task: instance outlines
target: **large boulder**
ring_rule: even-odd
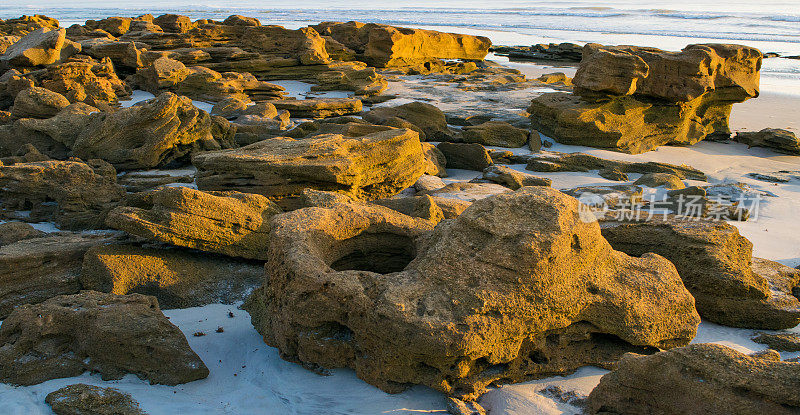
[[[84,259],[80,280],[83,289],[112,293],[120,295],[135,293],[151,295],[157,298],[162,309],[195,307],[215,303],[231,304],[244,300],[249,293],[263,282],[264,262],[239,260],[183,249],[162,249],[125,244],[94,247],[87,252]]]
[[[233,132],[218,133],[217,122],[206,112],[195,107],[189,98],[166,92],[143,104],[123,109],[94,118],[77,139],[74,144],[73,151],[75,155],[84,158],[101,158],[121,169],[145,169],[161,166],[196,152],[206,150],[216,150],[233,146]],[[222,120],[223,124],[228,125],[227,121]]]
[[[66,29],[56,29],[41,27],[31,32],[15,43],[6,49],[5,53],[0,58],[0,66],[4,65],[13,66],[24,66],[28,67],[52,64],[60,58],[61,49],[64,44],[66,33]]]
[[[486,385],[568,373],[584,365],[611,366],[625,351],[647,352],[684,345],[694,337],[699,320],[693,300],[670,262],[652,253],[635,258],[614,250],[602,237],[597,223],[584,221],[577,200],[547,187],[530,187],[477,201],[457,218],[442,222],[430,233],[428,222],[377,208],[354,205],[302,209],[274,217],[266,284],[245,303],[255,326],[268,344],[278,348],[284,358],[311,366],[354,368],[360,378],[386,391],[396,392],[411,384],[423,384],[446,393],[468,399],[476,397]]]
[[[175,385],[205,378],[210,374],[202,360],[192,351],[183,333],[163,315],[154,297],[137,294],[121,296],[90,291],[84,291],[78,294],[55,297],[40,304],[19,306],[0,326],[0,381],[18,385],[33,385],[52,379],[77,376],[86,371],[99,372],[104,380],[120,379],[130,372],[153,384]]]
[[[84,254],[92,247],[110,244],[115,241],[116,235],[108,233],[78,234],[43,235],[39,237],[21,240],[0,247],[0,321],[9,315],[15,308],[25,304],[35,304],[59,295],[78,293],[81,288],[80,277]]]
[[[748,356],[725,346],[714,344],[695,344],[646,356],[629,355],[622,359],[617,369],[601,378],[600,383],[589,395],[589,414],[672,414],[676,415],[705,414],[713,415],[778,414],[795,414],[800,412],[800,362],[787,362],[756,356]]]
[[[404,28],[372,23],[366,24],[352,21],[347,23],[325,22],[313,26],[318,32],[333,39],[356,52],[356,58],[376,67],[405,66],[438,59],[451,59],[484,60],[492,41],[485,37],[440,32],[429,30]]]
[[[771,329],[791,328],[800,323],[800,302],[792,294],[792,289],[800,280],[800,274],[788,275],[789,281],[785,281],[786,273],[779,269],[772,272],[763,264],[754,271],[751,242],[739,234],[737,228],[723,221],[702,221],[682,220],[676,217],[657,216],[649,220],[631,221],[608,220],[602,222],[602,233],[615,249],[636,256],[651,253],[660,254],[674,263],[686,287],[695,298],[697,309],[701,316],[713,322],[736,327]]]
[[[53,221],[64,230],[95,229],[103,226],[104,219],[109,210],[118,204],[124,196],[124,191],[116,182],[116,172],[113,167],[101,160],[90,160],[88,164],[78,161],[46,161],[14,164],[0,167],[0,214],[7,217],[17,217],[20,210],[31,211],[23,219],[30,221]]]
[[[266,258],[266,253],[269,243],[270,217],[282,211],[272,202],[262,195],[229,191],[225,192],[205,192],[184,187],[163,187],[139,196],[127,206],[114,209],[109,215],[106,221],[108,226],[148,239],[183,247],[218,253],[230,256],[257,259]]]
[[[202,190],[232,190],[261,194],[270,198],[284,208],[298,207],[297,200],[303,189],[310,188],[343,193],[368,200],[391,196],[412,185],[424,172],[424,158],[418,136],[415,132],[405,129],[390,129],[359,136],[351,137],[336,134],[325,134],[299,140],[284,138],[267,139],[238,149],[203,153],[193,156],[193,163],[198,169],[196,184]]]
[[[682,52],[667,52],[656,49],[624,46],[608,47],[590,44],[585,47],[583,59],[574,79],[575,94],[561,92],[544,94],[534,99],[528,110],[533,127],[544,134],[566,144],[583,145],[619,150],[632,153],[642,153],[666,144],[693,144],[710,135],[730,133],[728,122],[732,104],[758,96],[759,78],[762,56],[760,51],[746,46],[712,44],[687,46]]]
[[[51,118],[71,103],[64,96],[60,94],[41,87],[30,87],[18,93],[14,101],[11,111],[12,115],[17,118]]]

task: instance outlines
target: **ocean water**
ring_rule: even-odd
[[[7,0],[0,4],[0,19],[38,13],[58,18],[64,26],[106,16],[173,13],[183,14],[195,18],[223,19],[232,13],[257,17],[265,24],[278,24],[293,28],[325,21],[345,21],[354,20],[484,35],[490,37],[495,44],[522,45],[545,42],[562,42],[647,45],[673,50],[681,49],[688,44],[714,42],[744,44],[786,56],[800,55],[800,0],[734,0],[730,1],[676,0],[659,2],[627,0],[594,1],[590,0],[549,1],[498,0],[489,2],[471,0],[453,1],[428,1],[374,0],[370,1],[288,0],[127,0],[123,2],[111,2],[107,0]],[[763,89],[779,92],[800,94],[800,60],[780,59],[766,59],[762,73]]]

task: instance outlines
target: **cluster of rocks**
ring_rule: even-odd
[[[585,154],[542,151],[541,135],[524,124],[482,116],[449,115],[427,102],[378,107],[388,76],[417,73],[449,80],[466,89],[523,82],[524,76],[483,62],[491,43],[486,38],[372,24],[326,22],[296,30],[263,25],[256,19],[234,15],[220,22],[169,15],[131,18],[112,17],[62,29],[55,20],[38,15],[0,22],[0,219],[0,271],[0,382],[27,386],[89,371],[114,380],[131,373],[154,384],[176,385],[208,377],[209,369],[161,310],[243,301],[255,328],[286,359],[319,371],[346,366],[367,382],[391,393],[422,384],[452,396],[451,411],[478,409],[472,401],[492,385],[570,373],[585,365],[614,369],[586,401],[594,413],[682,412],[696,396],[714,394],[711,404],[731,398],[722,408],[795,409],[800,405],[789,390],[800,365],[767,356],[745,356],[721,346],[691,345],[701,317],[726,326],[783,330],[800,323],[800,271],[752,256],[752,244],[724,221],[677,221],[597,220],[585,195],[596,192],[608,205],[624,196],[642,203],[642,187],[667,189],[669,197],[699,196],[710,213],[714,195],[733,197],[749,190],[737,185],[686,186],[684,180],[706,180],[705,174],[689,166],[607,160]],[[574,83],[576,94],[542,95],[531,107],[531,123],[553,139],[638,152],[666,143],[693,142],[726,125],[730,104],[756,95],[760,53],[740,46],[694,45],[680,53],[588,45]],[[45,399],[57,413],[142,413],[131,397],[119,391],[77,384],[53,392]],[[536,172],[595,171],[608,180],[629,181],[628,174],[643,174],[634,183],[557,191],[544,179],[512,165]],[[284,88],[268,81],[290,79],[312,82],[316,90],[347,90],[356,96],[346,98],[287,99]],[[449,169],[471,170],[479,176],[469,182],[445,182]],[[541,47],[562,59],[574,59],[576,45]],[[137,88],[156,97],[125,107],[119,104]],[[60,231],[46,233],[26,223],[52,222]],[[563,74],[543,77],[542,83],[572,84]],[[788,348],[791,339],[764,337],[762,341]],[[642,391],[632,383],[647,376],[653,389]],[[213,102],[210,113],[196,107],[191,99]],[[487,146],[533,150],[525,156]],[[677,79],[677,66],[694,75]],[[675,391],[667,397],[652,398],[660,390]]]
[[[612,47],[588,43],[584,48],[582,61],[572,81],[575,87],[574,93],[548,93],[535,98],[528,110],[533,126],[542,133],[562,143],[614,149],[632,153],[642,153],[666,144],[693,144],[709,136],[730,134],[728,122],[732,104],[758,96],[762,53],[756,49],[738,45],[707,44],[689,45],[680,52],[668,52],[652,48],[625,46]]]
[[[558,44],[554,43],[544,44],[537,44],[530,46],[494,46],[489,50],[499,56],[505,56],[514,61],[549,61],[572,62],[580,62],[582,58],[583,47],[577,44],[565,42]]]

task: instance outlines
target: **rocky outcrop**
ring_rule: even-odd
[[[233,192],[205,192],[184,187],[165,187],[140,195],[129,201],[130,206],[116,208],[109,215],[106,221],[108,226],[148,239],[183,247],[237,257],[256,259],[265,258],[269,241],[270,217],[282,211],[266,197],[257,194]]]
[[[40,87],[32,87],[24,90],[17,94],[11,109],[12,116],[19,118],[51,118],[71,103],[61,94]]]
[[[127,244],[97,247],[90,249],[85,255],[80,280],[83,289],[105,292],[121,295],[136,293],[151,295],[157,298],[161,309],[195,307],[215,303],[231,304],[245,299],[251,291],[261,285],[263,279],[264,267],[262,262],[239,260],[181,249],[158,249]]]
[[[121,379],[125,374],[132,373],[153,384],[175,385],[205,378],[210,373],[201,359],[191,350],[185,337],[162,313],[155,298],[137,294],[121,296],[90,291],[84,291],[78,294],[56,297],[39,304],[20,306],[2,322],[0,333],[0,381],[20,385],[33,385],[52,379],[77,376],[86,371],[99,372],[104,380]]]
[[[450,59],[483,60],[487,54],[492,42],[486,37],[437,32],[428,30],[403,28],[371,23],[366,24],[352,21],[347,23],[325,22],[313,26],[321,35],[329,36],[356,53],[357,59],[377,67],[407,66],[437,59]]]
[[[751,147],[766,147],[781,152],[794,155],[800,155],[800,142],[795,134],[789,130],[779,129],[768,128],[755,132],[737,132],[733,137],[735,141],[746,144]]]
[[[627,176],[620,176],[621,174],[632,173],[644,174],[655,173],[667,173],[677,176],[680,180],[688,179],[706,181],[707,177],[703,172],[687,165],[678,165],[656,162],[631,162],[605,159],[583,153],[542,152],[542,153],[529,156],[519,161],[521,163],[527,163],[526,170],[541,172],[587,172],[591,170],[598,170],[600,176],[612,180],[628,181]],[[615,180],[611,176],[619,176]]]
[[[23,240],[41,237],[47,234],[36,229],[29,224],[22,222],[6,222],[4,223],[0,223],[0,246],[7,245]]]
[[[637,259],[616,251],[602,238],[598,224],[582,220],[576,200],[548,187],[530,187],[477,201],[454,220],[441,222],[431,233],[429,223],[392,212],[354,205],[302,209],[274,217],[266,282],[245,304],[256,327],[269,345],[279,348],[283,357],[313,367],[352,367],[360,378],[389,392],[396,392],[411,384],[423,384],[457,397],[474,398],[491,382],[512,382],[570,372],[583,365],[608,367],[626,351],[647,351],[684,345],[694,336],[699,320],[693,300],[670,262],[652,253]]]
[[[75,155],[84,158],[101,158],[121,169],[145,169],[164,165],[170,162],[203,150],[216,150],[233,146],[233,138],[234,132],[226,121],[221,120],[222,130],[208,113],[193,106],[190,99],[166,92],[144,104],[122,109],[113,113],[106,113],[94,118],[75,141],[73,151]]]
[[[462,129],[464,141],[468,143],[478,143],[483,145],[515,148],[524,146],[528,142],[529,134],[527,130],[515,127],[506,122],[500,121],[490,121],[474,126],[467,126]]]
[[[410,186],[423,174],[424,158],[418,136],[414,131],[403,129],[391,129],[354,137],[326,134],[300,140],[281,138],[265,140],[237,149],[203,153],[193,156],[193,163],[198,169],[196,182],[199,188],[205,190],[232,190],[261,194],[268,197],[284,208],[297,207],[297,200],[303,189],[309,188],[343,193],[368,200],[391,196]]]
[[[139,407],[138,403],[128,394],[113,388],[106,388],[82,384],[73,384],[49,393],[44,400],[51,408],[56,415],[147,415]]]
[[[800,384],[800,363],[792,363],[755,356],[748,356],[725,346],[714,344],[695,344],[646,356],[629,355],[622,359],[617,369],[601,378],[599,385],[589,395],[589,414],[709,414],[716,415],[768,413],[773,414],[793,414],[800,411],[800,398],[796,392]]]
[[[790,328],[800,323],[800,302],[792,294],[792,288],[800,282],[800,273],[790,273],[770,267],[762,261],[754,261],[752,257],[752,243],[740,235],[736,227],[721,221],[710,221],[682,220],[678,218],[657,216],[646,221],[603,221],[602,226],[603,235],[615,249],[637,256],[650,252],[662,255],[674,263],[686,287],[695,298],[698,312],[705,318],[716,323],[737,327],[772,329]]]
[[[730,134],[728,122],[732,104],[758,96],[759,77],[762,55],[758,50],[746,46],[713,44],[687,46],[682,52],[667,52],[656,49],[627,46],[611,47],[590,44],[585,47],[582,62],[574,78],[575,94],[561,92],[544,94],[534,99],[528,111],[534,128],[562,143],[614,149],[632,153],[642,153],[666,144],[693,144],[713,134]]]
[[[482,179],[502,185],[514,190],[518,189],[525,186],[550,186],[552,183],[551,179],[539,177],[522,172],[517,171],[507,166],[496,165],[492,165],[484,169]]]
[[[446,160],[446,167],[454,169],[464,169],[469,170],[482,171],[493,164],[492,158],[487,151],[482,145],[475,143],[459,143],[443,142],[438,144],[436,148],[443,154]]]
[[[17,216],[16,210],[30,211],[23,219],[27,221],[53,221],[63,229],[77,230],[82,229],[95,229],[103,226],[104,219],[109,210],[118,204],[124,195],[124,191],[116,182],[116,173],[113,167],[101,160],[90,160],[88,164],[78,161],[46,161],[16,164],[8,166],[0,166],[0,215],[13,218]]]
[[[60,57],[60,53],[65,39],[66,33],[65,29],[54,29],[42,27],[31,32],[12,45],[7,48],[5,52],[0,58],[0,66],[12,66],[31,67],[51,64],[57,61]]]
[[[74,234],[42,235],[3,245],[0,249],[0,321],[9,315],[15,308],[25,304],[35,304],[59,295],[78,293],[81,288],[79,278],[84,255],[89,248],[114,243],[117,236],[112,233],[99,233],[97,234]]]
[[[268,102],[280,110],[288,110],[293,117],[308,118],[323,118],[346,115],[356,114],[361,112],[363,108],[362,100],[355,98],[318,98],[316,99],[288,100],[273,100]]]
[[[421,141],[447,141],[442,139],[450,135],[448,128],[445,114],[438,108],[430,104],[419,102],[414,102],[393,107],[384,107],[374,108],[363,115],[364,120],[377,124],[390,126],[400,128],[409,128],[419,132]]]
[[[43,87],[62,94],[71,102],[83,102],[100,108],[117,107],[120,99],[124,99],[130,96],[131,90],[118,76],[110,60],[104,59],[99,62],[91,59],[74,60],[56,65],[49,66],[40,81]]]

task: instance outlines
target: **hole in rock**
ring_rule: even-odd
[[[407,236],[388,233],[365,233],[340,242],[332,248],[332,261],[330,261],[330,267],[337,271],[352,270],[368,271],[383,274],[402,271],[413,259],[416,254],[414,240]]]

